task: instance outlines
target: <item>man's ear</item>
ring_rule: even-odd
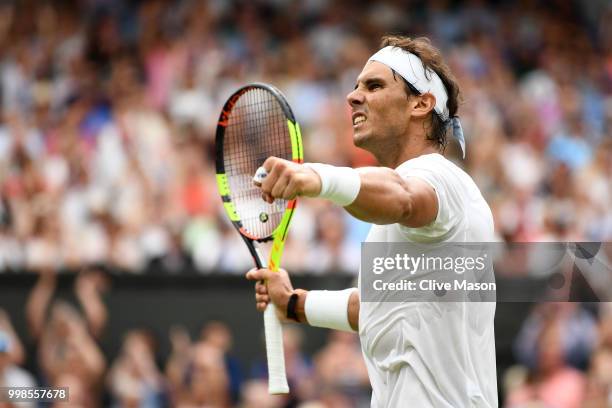
[[[426,117],[434,108],[436,103],[436,97],[430,93],[425,93],[415,98],[416,104],[413,109],[412,116],[422,118]]]

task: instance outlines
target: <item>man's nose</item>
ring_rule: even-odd
[[[358,89],[355,89],[349,93],[346,98],[348,103],[351,107],[362,105],[364,101],[364,96],[362,92]]]

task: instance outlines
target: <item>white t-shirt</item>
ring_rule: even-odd
[[[403,303],[381,302],[361,302],[359,328],[362,347],[373,389],[372,407],[488,407],[497,407],[497,384],[493,322],[496,303],[472,302],[409,302]],[[429,183],[435,190],[438,200],[438,214],[436,220],[426,227],[411,228],[396,224],[372,226],[366,242],[408,242],[429,243],[452,242],[492,242],[494,238],[493,216],[490,209],[471,177],[453,163],[439,154],[428,154],[409,160],[395,170],[404,178],[417,177]]]

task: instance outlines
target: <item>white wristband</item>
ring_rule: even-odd
[[[306,319],[311,326],[334,329],[337,330],[354,332],[350,325],[348,318],[348,308],[350,296],[357,288],[351,288],[339,291],[314,290],[307,293],[305,304],[305,315]]]
[[[325,164],[317,163],[304,163],[304,165],[309,167],[317,173],[321,180],[321,190],[319,197],[327,199],[341,206],[347,206],[354,202],[359,193],[361,185],[361,180],[357,170],[349,167],[337,167]]]

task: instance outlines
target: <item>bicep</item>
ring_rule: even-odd
[[[360,168],[361,188],[356,200],[345,209],[354,216],[364,221],[383,225],[397,223],[414,228],[425,226],[436,220],[438,210],[438,199],[433,186],[422,178],[409,175],[403,176],[394,170],[387,168]]]
[[[407,227],[414,228],[422,227],[430,224],[436,220],[439,206],[438,197],[434,188],[431,184],[419,177],[410,176],[404,179],[406,194],[410,195],[411,210],[399,223]]]

